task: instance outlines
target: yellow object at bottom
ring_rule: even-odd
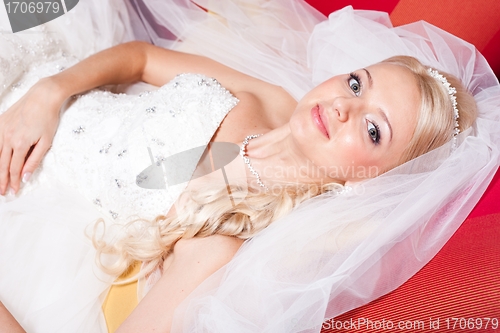
[[[136,281],[123,285],[112,285],[107,295],[102,307],[108,330],[109,333],[114,333],[118,328],[132,312],[138,304],[137,293],[137,281]],[[141,266],[140,262],[137,262],[131,266],[116,280],[119,281],[132,277],[139,272]]]

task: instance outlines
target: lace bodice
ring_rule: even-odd
[[[185,187],[185,183],[158,189],[147,189],[136,184],[137,177],[143,170],[154,163],[160,164],[167,157],[189,149],[206,145],[227,113],[239,101],[214,79],[199,74],[181,74],[160,89],[135,95],[117,94],[101,90],[95,90],[70,100],[67,109],[63,114],[51,148],[42,161],[41,165],[33,174],[29,183],[23,185],[18,195],[37,189],[41,181],[53,182],[58,181],[77,190],[111,221],[116,222],[127,220],[133,215],[150,219],[167,212]],[[24,95],[28,89],[42,77],[55,74],[71,66],[86,55],[109,45],[99,45],[99,39],[87,37],[87,29],[78,30],[81,38],[88,38],[85,48],[81,42],[75,42],[64,34],[51,34],[50,29],[65,31],[65,22],[59,20],[57,24],[35,27],[36,34],[6,34],[0,38],[0,114]],[[126,33],[117,28],[106,33],[120,35]],[[13,201],[15,196],[5,196],[2,201]]]
[[[95,205],[107,217],[115,222],[125,220],[134,215],[149,219],[167,212],[187,184],[168,185],[163,189],[148,189],[137,185],[137,176],[145,169],[154,163],[160,165],[165,158],[182,151],[207,144],[225,116],[239,101],[214,79],[199,74],[181,74],[167,84],[155,91],[146,91],[137,96],[114,93],[98,90],[76,97],[66,112],[62,115],[59,127],[51,148],[43,160],[41,173],[50,178],[58,180],[76,189]]]

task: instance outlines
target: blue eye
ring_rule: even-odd
[[[349,76],[348,82],[349,86],[356,96],[358,96],[360,95],[362,86],[360,78],[357,74],[353,73],[352,72]]]
[[[368,127],[367,125],[368,132],[368,136],[369,134],[370,138],[374,143],[374,144],[378,144],[380,141],[380,131],[379,126],[371,122],[368,122]]]

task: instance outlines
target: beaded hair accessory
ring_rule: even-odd
[[[456,149],[457,143],[457,135],[460,133],[458,120],[459,116],[459,112],[457,106],[457,100],[455,95],[457,91],[456,92],[456,88],[452,87],[448,80],[436,70],[432,69],[433,68],[428,68],[429,75],[441,82],[447,91],[450,97],[452,104],[454,115],[454,128],[452,141],[452,150]]]

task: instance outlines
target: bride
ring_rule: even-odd
[[[462,197],[452,193],[459,189],[466,192],[486,181],[476,176],[472,184],[464,180],[499,156],[485,151],[498,149],[482,134],[481,117],[470,130],[476,116],[475,102],[459,81],[441,70],[445,66],[414,51],[426,65],[411,57],[397,56],[369,66],[366,62],[344,74],[325,79],[327,64],[320,58],[311,81],[324,81],[304,94],[296,73],[291,73],[283,85],[280,77],[254,77],[248,68],[241,72],[207,57],[157,47],[144,42],[130,42],[102,51],[57,74],[38,81],[1,116],[0,192],[5,195],[8,183],[19,198],[2,203],[2,235],[10,234],[9,244],[25,241],[25,231],[11,227],[22,218],[12,216],[18,205],[50,202],[46,194],[54,194],[52,201],[69,206],[43,214],[35,208],[28,217],[39,215],[41,232],[59,214],[80,213],[77,224],[83,240],[83,227],[99,217],[113,227],[134,214],[138,219],[119,230],[118,241],[93,239],[102,265],[109,275],[98,273],[88,281],[72,283],[78,279],[61,266],[42,277],[49,285],[64,280],[65,286],[48,293],[39,291],[43,285],[25,285],[33,294],[26,292],[22,300],[13,300],[21,285],[11,278],[36,267],[29,255],[42,249],[50,256],[47,244],[35,245],[25,254],[16,255],[19,247],[4,249],[17,259],[7,258],[3,250],[2,265],[10,268],[14,259],[29,266],[2,276],[0,298],[23,325],[41,331],[98,329],[102,324],[96,299],[114,277],[136,260],[144,262],[140,276],[148,280],[143,299],[121,328],[122,332],[153,329],[180,331],[300,331],[317,327],[326,318],[377,296],[404,281],[406,273],[393,273],[404,264],[385,265],[418,237],[422,243],[414,257],[405,258],[412,269],[418,269],[451,234],[459,218],[448,211],[452,208],[464,216]],[[230,187],[224,177],[212,174],[192,180],[186,187],[167,186],[167,193],[135,188],[136,176],[150,163],[158,166],[172,154],[211,142],[227,142],[240,145],[243,157],[230,163],[244,163],[243,169],[228,164]],[[60,119],[59,110],[67,98],[102,85],[136,82],[140,80],[162,88],[135,97],[95,91],[72,101]],[[195,44],[208,28],[237,43],[241,37],[225,36],[209,19],[205,27],[190,32],[181,48],[198,47],[194,52],[204,54],[209,50]],[[324,38],[337,27],[323,23],[313,32],[310,57],[324,57]],[[329,19],[336,24],[375,25],[346,9]],[[72,268],[91,276],[94,268],[81,253],[54,265],[63,266],[67,260],[84,260]],[[91,290],[89,297],[62,311],[71,299],[61,294],[77,287],[69,293],[76,299]],[[476,164],[463,174],[464,158],[475,156]],[[429,199],[412,200],[435,190]],[[431,235],[441,229],[445,234],[437,239]],[[438,197],[442,202],[422,210]],[[69,320],[72,311],[78,311],[79,318]],[[72,246],[68,253],[78,253],[82,249]],[[377,26],[384,35],[390,28]],[[256,314],[257,309],[266,309],[265,314]],[[392,43],[404,38],[393,36]],[[34,169],[42,159],[42,168]],[[34,283],[25,277],[22,283]]]

